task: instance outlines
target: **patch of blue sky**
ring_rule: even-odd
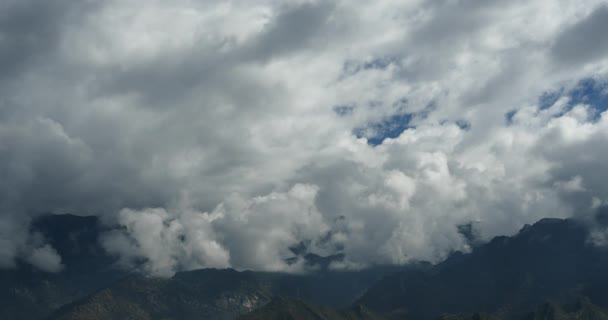
[[[352,131],[358,138],[365,137],[368,139],[368,145],[375,146],[382,144],[385,139],[390,138],[394,139],[398,137],[406,130],[416,128],[412,123],[414,118],[418,120],[427,118],[437,107],[436,103],[432,101],[426,105],[424,109],[416,112],[408,112],[404,111],[408,104],[408,99],[404,97],[394,102],[392,106],[395,111],[393,115],[386,117],[379,121],[370,123],[363,127],[356,128]],[[467,130],[470,128],[471,124],[464,120],[460,120],[456,122],[462,129]],[[369,108],[374,108],[383,104],[378,101],[371,101],[368,105]]]
[[[592,121],[598,120],[602,112],[608,110],[608,82],[591,78],[586,78],[579,81],[575,87],[567,91],[563,87],[556,90],[543,93],[539,98],[538,103],[540,110],[544,110],[549,108],[555,104],[561,97],[567,96],[569,100],[563,111],[553,117],[559,117],[568,112],[577,105],[582,104],[588,105],[593,112]],[[507,125],[512,124],[513,118],[518,110],[511,110],[505,114],[505,118]]]
[[[599,119],[600,114],[608,109],[608,83],[604,81],[600,81],[590,78],[581,80],[575,88],[569,93],[570,99],[568,106],[568,110],[576,105],[581,104],[589,105],[594,112],[594,116],[593,120]]]
[[[555,104],[563,94],[564,92],[564,88],[560,88],[559,90],[548,92],[543,93],[539,98],[538,102],[540,110],[544,110],[549,108]]]
[[[368,139],[368,145],[375,146],[382,144],[385,139],[390,138],[397,138],[404,131],[411,128],[415,128],[416,127],[410,124],[415,114],[411,113],[402,113],[393,115],[381,121],[371,124],[364,128],[358,128],[353,131],[358,138],[365,137]]]

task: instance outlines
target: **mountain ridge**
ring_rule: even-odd
[[[602,281],[607,284],[603,272],[608,266],[608,256],[605,249],[591,245],[588,241],[589,229],[585,223],[571,219],[543,219],[534,224],[523,228],[513,237],[496,237],[487,243],[477,247],[469,254],[454,255],[427,270],[413,272],[405,271],[388,276],[371,287],[358,302],[378,311],[386,313],[400,310],[411,317],[419,319],[433,319],[440,315],[437,310],[449,313],[476,312],[495,312],[506,305],[523,310],[550,298],[567,301],[589,289],[595,282]],[[594,302],[602,304],[597,298]]]

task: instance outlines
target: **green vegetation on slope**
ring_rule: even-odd
[[[339,311],[326,307],[317,306],[309,304],[301,300],[280,298],[277,298],[265,306],[250,313],[238,318],[240,320],[379,320],[383,319],[363,307],[359,306],[349,310]]]

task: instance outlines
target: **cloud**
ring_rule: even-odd
[[[169,276],[181,268],[195,269],[205,267],[216,267],[220,268],[229,266],[229,253],[214,240],[214,232],[210,225],[213,218],[203,213],[186,212],[177,217],[171,215],[163,208],[136,211],[125,209],[119,213],[118,223],[124,227],[123,231],[115,230],[110,232],[102,238],[102,243],[109,253],[117,254],[121,259],[118,263],[127,268],[141,267],[143,272],[158,276]],[[141,261],[146,261],[141,265]]]
[[[117,1],[72,3],[33,1],[4,1],[0,21],[0,91],[0,266],[12,267],[17,259],[57,272],[61,263],[53,249],[29,232],[28,224],[35,216],[48,212],[96,215],[114,229],[103,236],[103,244],[126,268],[138,265],[143,273],[165,276],[184,269],[231,266],[242,269],[302,271],[307,267],[289,248],[304,243],[308,252],[323,255],[344,253],[340,267],[358,268],[376,263],[404,263],[414,260],[439,261],[455,250],[468,251],[469,242],[458,227],[473,223],[480,241],[512,232],[542,217],[588,216],[608,199],[604,175],[607,133],[604,91],[608,69],[598,37],[606,8],[597,0],[582,5],[574,1],[429,1],[242,1]],[[593,41],[581,40],[580,33],[590,34]]]
[[[17,1],[9,0],[0,5],[0,40],[0,67],[3,71],[0,80],[5,87],[10,82],[10,78],[18,77],[20,73],[34,65],[43,66],[44,60],[50,52],[58,46],[63,27],[75,20],[77,16],[93,8],[89,1],[76,4],[65,1],[55,1],[51,2],[37,1]]]
[[[43,271],[55,273],[61,271],[63,267],[61,263],[61,258],[56,251],[52,247],[47,244],[39,248],[34,249],[26,258],[27,262]]]
[[[326,32],[333,36],[332,32],[339,31],[331,26],[330,18],[335,5],[328,1],[320,1],[316,3],[311,2],[294,5],[289,5],[280,9],[278,13],[264,26],[262,30],[243,51],[254,59],[264,61],[266,61],[274,56],[284,56],[292,52],[308,50],[313,50],[318,47],[323,47],[326,40],[324,32]]]
[[[608,6],[602,5],[594,9],[592,13],[568,27],[560,34],[558,35],[552,48],[552,54],[558,59],[567,63],[575,64],[588,63],[604,57],[608,51],[608,44],[605,40],[605,36],[602,30],[608,29]]]

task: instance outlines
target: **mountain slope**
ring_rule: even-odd
[[[469,314],[446,314],[442,315],[437,319],[440,320],[496,320],[499,318],[495,316],[485,313],[481,313],[475,312],[477,313]]]
[[[455,254],[443,262],[427,270],[407,271],[388,276],[370,288],[358,302],[378,311],[392,314],[397,317],[406,316],[411,319],[434,319],[442,313],[496,312],[503,309],[503,314],[516,318],[521,317],[521,312],[548,299],[559,301],[570,301],[582,293],[588,295],[603,307],[601,299],[607,284],[605,270],[608,270],[608,255],[604,249],[592,246],[587,240],[589,232],[586,226],[574,220],[544,219],[531,226],[526,226],[514,237],[496,237],[490,242],[475,248],[471,254]],[[595,294],[590,294],[593,287]]]
[[[350,310],[343,311],[339,311],[326,307],[317,306],[309,304],[301,300],[296,300],[280,298],[276,298],[271,302],[261,308],[251,312],[238,318],[240,320],[380,320],[383,319],[364,308],[359,306]]]
[[[38,234],[51,244],[62,258],[63,270],[58,273],[49,273],[38,270],[28,264],[18,262],[18,268],[0,271],[0,314],[8,319],[17,320],[42,319],[61,306],[79,299],[124,277],[127,273],[113,267],[115,259],[107,254],[99,244],[98,238],[102,228],[97,218],[93,217],[83,217],[71,215],[45,215],[33,221],[30,232]]]
[[[202,272],[180,273],[170,279],[158,279],[135,276],[96,293],[79,302],[66,306],[53,315],[51,319],[63,320],[74,319],[84,320],[107,319],[139,319],[143,320],[162,319],[168,320],[173,319],[233,319],[239,315],[250,311],[269,302],[271,298],[269,283],[259,279],[251,272],[239,272],[230,269],[224,270],[209,269]]]
[[[539,306],[532,312],[525,317],[525,320],[608,320],[608,315],[598,307],[593,304],[586,298],[583,298],[573,304],[569,305],[561,305],[551,302],[545,303]]]
[[[371,284],[380,275],[380,271],[369,270],[353,272],[327,271],[301,275],[244,271],[240,272],[230,269],[219,270],[213,269],[203,269],[193,271],[181,272],[169,279],[158,279],[135,276],[108,287],[86,298],[66,306],[53,315],[51,319],[63,320],[74,319],[196,319],[232,319],[270,302],[273,298],[280,297],[294,300],[277,300],[280,301],[320,301],[321,305],[342,306],[344,301],[351,300],[343,306],[350,305],[365,283]],[[333,314],[328,307],[312,307]],[[379,269],[387,272],[393,268]],[[350,317],[356,313],[348,313]],[[347,315],[340,313],[341,317]]]

